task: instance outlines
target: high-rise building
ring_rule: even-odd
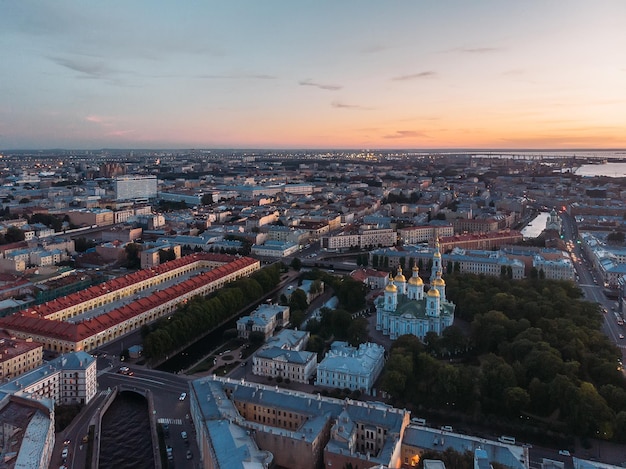
[[[116,200],[125,200],[146,201],[157,197],[157,180],[156,176],[137,176],[129,175],[115,178],[115,192]]]

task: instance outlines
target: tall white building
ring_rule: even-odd
[[[146,200],[156,198],[157,194],[157,180],[156,176],[135,176],[129,175],[115,178],[115,192],[116,200]]]

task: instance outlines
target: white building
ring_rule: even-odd
[[[350,346],[345,342],[336,341],[331,344],[331,349],[319,364],[317,370],[316,385],[342,389],[358,390],[366,394],[371,394],[374,383],[382,371],[385,357],[384,347],[374,343],[361,344],[358,349]]]
[[[116,200],[146,200],[157,197],[157,180],[156,176],[135,176],[129,175],[115,178],[114,184]]]
[[[298,244],[290,242],[268,241],[261,245],[253,245],[251,248],[251,254],[255,256],[269,258],[283,258],[298,251]]]
[[[251,315],[242,317],[237,322],[237,331],[240,338],[248,339],[251,332],[259,332],[264,334],[265,340],[272,335],[277,326],[284,326],[289,322],[290,310],[288,306],[278,305],[261,304]]]
[[[441,277],[441,255],[439,251],[439,244],[437,239],[432,268],[434,277],[430,282],[430,289],[425,293],[423,280],[419,276],[418,266],[413,267],[412,276],[407,283],[400,267],[396,276],[385,288],[384,296],[379,297],[374,301],[377,313],[376,329],[396,340],[400,335],[411,334],[423,339],[429,331],[440,335],[446,327],[451,326],[454,320],[455,304],[447,300],[445,290],[445,282]]]
[[[300,331],[288,329],[282,329],[279,333],[269,338],[266,343],[253,357],[253,374],[260,376],[279,377],[296,382],[307,383],[315,373],[317,366],[316,353],[304,351],[310,335],[308,331]]]
[[[278,347],[270,347],[258,351],[253,358],[253,374],[260,376],[279,377],[295,382],[308,383],[310,379],[315,373],[317,366],[317,362],[316,353],[312,352],[283,349]]]
[[[401,228],[397,230],[399,240],[406,244],[414,244],[433,241],[438,237],[446,237],[454,235],[454,230],[452,225],[445,225],[439,226],[425,225],[423,226],[416,226]]]
[[[31,399],[46,398],[53,399],[56,404],[88,404],[97,393],[96,359],[91,355],[83,351],[67,353],[39,367],[17,377],[0,386],[0,392]]]

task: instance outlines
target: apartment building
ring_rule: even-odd
[[[0,331],[0,383],[8,379],[11,379],[40,366],[43,361],[43,348],[42,344],[32,341],[32,339],[19,339],[4,331]]]

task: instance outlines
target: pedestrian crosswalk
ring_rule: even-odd
[[[161,418],[160,418],[156,421],[161,424],[176,425],[182,425],[182,419]]]

